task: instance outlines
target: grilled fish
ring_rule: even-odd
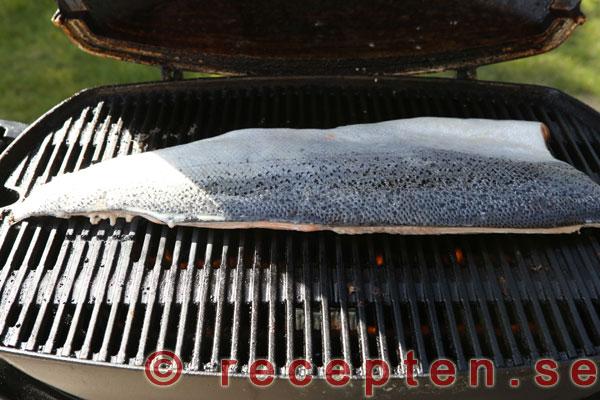
[[[543,124],[532,122],[437,118],[415,118],[328,129],[244,129],[179,146],[108,160],[79,171],[56,177],[50,182],[36,187],[23,199],[10,207],[12,222],[38,216],[70,217],[87,215],[91,220],[142,217],[160,224],[220,228],[267,228],[304,231],[327,230],[350,234],[381,232],[408,234],[476,233],[493,232],[552,233],[577,231],[583,226],[598,226],[600,222],[600,187],[582,172],[553,157],[546,145],[548,132]]]

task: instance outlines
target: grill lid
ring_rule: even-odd
[[[99,55],[137,62],[205,72],[276,75],[301,74],[413,73],[465,68],[539,54],[552,49],[561,44],[584,19],[580,9],[581,0],[471,0],[435,0],[427,2],[420,0],[391,1],[387,0],[352,0],[340,1],[306,0],[301,2],[284,0],[127,0],[58,0],[59,10],[53,20],[83,49]]]

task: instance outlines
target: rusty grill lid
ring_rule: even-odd
[[[580,0],[367,0],[306,0],[300,1],[276,0],[59,0],[59,11],[53,20],[83,49],[96,54],[137,62],[205,72],[272,75],[303,74],[412,73],[466,68],[538,54],[552,49],[562,43],[585,18],[580,10]]]

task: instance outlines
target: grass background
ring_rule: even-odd
[[[0,118],[30,122],[61,100],[84,88],[108,84],[156,80],[161,77],[157,68],[143,66],[96,57],[82,52],[51,24],[50,19],[56,7],[53,0],[0,0]],[[479,68],[479,79],[539,84],[556,87],[582,99],[600,110],[600,0],[583,0],[583,7],[588,19],[587,23],[578,29],[568,42],[553,52],[530,58]]]

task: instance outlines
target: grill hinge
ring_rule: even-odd
[[[457,72],[456,78],[462,80],[476,80],[477,78],[477,69],[478,68],[475,67],[471,68],[467,68],[457,69],[456,74]]]
[[[58,5],[61,13],[66,14],[80,13],[87,12],[88,8],[82,0],[59,0]]]

